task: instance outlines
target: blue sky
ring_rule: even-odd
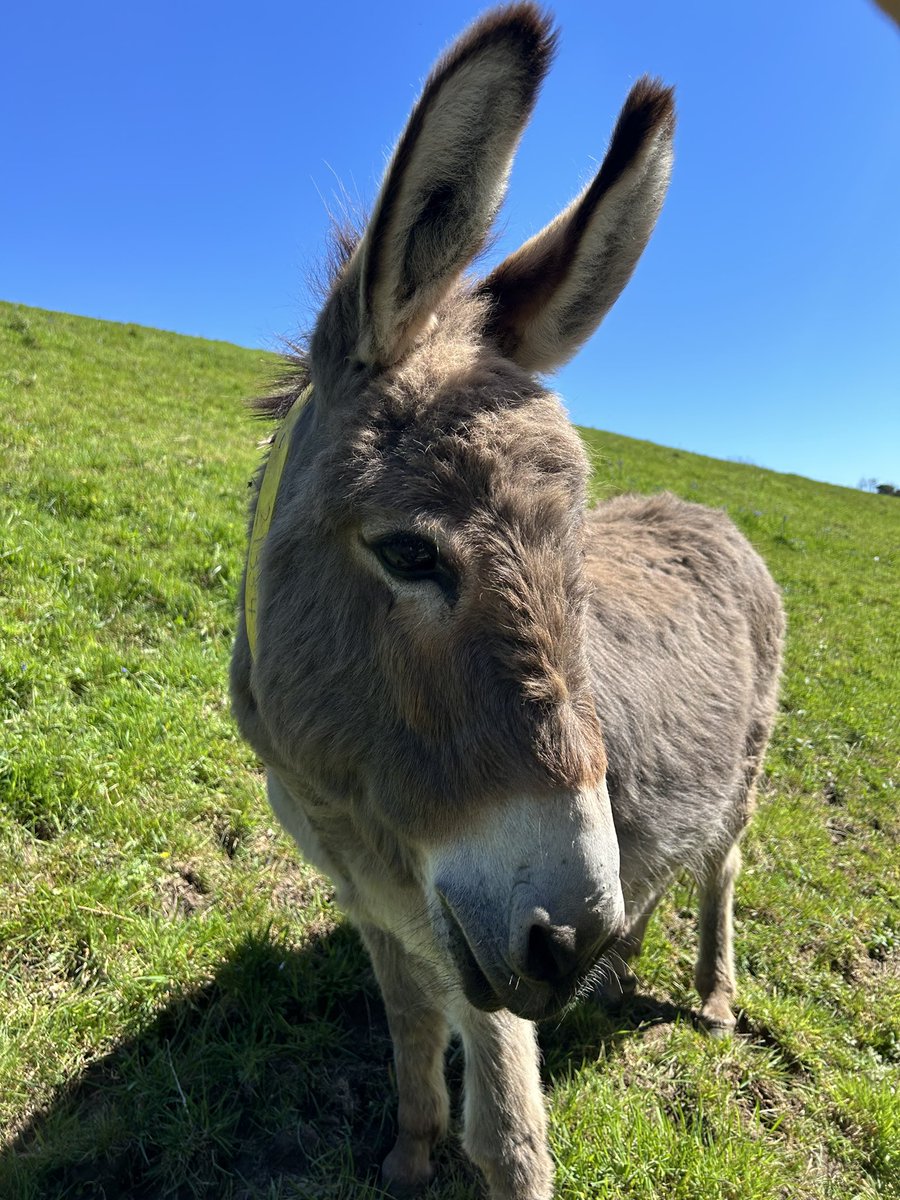
[[[496,256],[515,247],[556,213],[595,170],[628,87],[645,71],[676,84],[679,110],[675,172],[667,206],[632,283],[589,344],[555,380],[575,421],[674,446],[852,486],[864,475],[900,483],[900,35],[867,0],[759,0],[751,5],[662,0],[561,0],[553,6],[562,32],[560,52],[516,161]],[[342,189],[361,207],[371,202],[384,162],[435,55],[484,5],[472,2],[291,3],[53,3],[9,6],[4,16],[3,186],[0,190],[0,298],[267,348],[311,319],[307,281]]]

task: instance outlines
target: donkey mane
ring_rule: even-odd
[[[312,330],[302,330],[282,340],[282,351],[273,373],[270,386],[265,393],[247,399],[246,403],[253,416],[265,421],[281,421],[310,382],[309,347]],[[364,217],[361,221],[333,218],[322,260],[310,273],[308,281],[311,293],[323,303],[347,267],[362,238],[362,233],[368,218]]]

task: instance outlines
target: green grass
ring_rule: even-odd
[[[391,1144],[394,1115],[390,1047],[377,990],[356,937],[333,908],[328,883],[302,864],[266,809],[258,762],[237,737],[227,709],[226,671],[244,542],[244,506],[259,434],[240,405],[272,370],[268,356],[227,345],[0,304],[0,1127],[0,1196],[24,1200],[70,1197],[378,1198],[377,1165]],[[736,899],[741,1032],[725,1044],[705,1038],[690,1021],[695,906],[687,883],[675,888],[652,923],[640,962],[641,999],[619,1019],[582,1008],[542,1033],[559,1195],[567,1200],[753,1200],[900,1196],[900,877],[897,792],[900,781],[900,502],[586,430],[596,462],[596,494],[665,488],[726,509],[765,556],[784,591],[791,626],[782,707]],[[453,1141],[442,1148],[432,1200],[463,1200],[478,1184]],[[459,1051],[452,1051],[448,1071],[458,1094]]]

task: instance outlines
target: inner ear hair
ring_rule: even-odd
[[[348,275],[356,277],[360,315],[358,358],[372,365],[386,365],[402,356],[458,276],[481,248],[504,195],[512,158],[554,51],[555,37],[549,18],[534,4],[524,2],[493,10],[474,23],[435,66],[392,157],[370,222]]]
[[[634,85],[620,114],[601,167],[587,188],[552,222],[494,269],[479,288],[491,300],[487,333],[507,356],[530,370],[549,371],[565,363],[595,329],[623,289],[647,243],[661,209],[671,173],[675,110],[673,89],[645,76]]]

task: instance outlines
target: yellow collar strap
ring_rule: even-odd
[[[258,618],[258,592],[261,552],[273,518],[278,491],[293,431],[302,412],[313,391],[311,383],[300,394],[283,420],[275,436],[260,485],[250,538],[244,589],[244,611],[247,636],[252,658],[256,658]]]

